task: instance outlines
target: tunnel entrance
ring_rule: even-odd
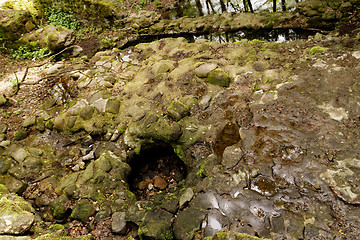
[[[187,173],[185,164],[180,159],[174,152],[172,146],[165,144],[155,144],[150,146],[146,146],[142,148],[141,152],[130,157],[129,163],[131,167],[132,171],[129,177],[129,185],[130,189],[136,196],[138,200],[147,200],[161,191],[165,191],[174,186],[186,177]]]

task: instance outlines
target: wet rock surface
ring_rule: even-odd
[[[79,59],[48,67],[52,75],[68,71],[66,78],[50,78],[56,83],[64,83],[63,93],[71,91],[69,83],[77,94],[61,99],[50,98],[38,109],[33,109],[14,136],[10,125],[0,124],[0,186],[1,204],[7,203],[10,197],[20,201],[21,208],[10,207],[11,215],[25,212],[29,218],[21,217],[19,229],[1,234],[22,234],[77,237],[103,239],[199,239],[207,237],[214,239],[320,239],[357,239],[359,234],[359,116],[359,47],[360,37],[317,36],[315,40],[298,40],[283,43],[244,40],[234,43],[221,43],[202,40],[188,43],[185,38],[168,38],[141,44],[123,50],[115,49],[98,52],[89,60]],[[134,19],[146,27],[151,23],[134,14]],[[339,9],[348,9],[351,5],[344,5]],[[157,15],[151,15],[151,19],[158,21]],[[21,88],[19,94],[30,89]],[[0,207],[0,219],[4,212]],[[30,208],[23,209],[23,203]]]

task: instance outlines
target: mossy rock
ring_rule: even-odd
[[[21,129],[17,131],[16,131],[14,135],[14,140],[18,141],[21,140],[25,139],[28,135],[28,133],[25,129]]]
[[[116,100],[110,100],[112,99],[108,100],[106,104],[105,111],[110,113],[117,114],[119,110],[120,106],[120,101]]]
[[[222,70],[218,68],[214,70],[209,72],[207,79],[208,83],[224,87],[228,87],[230,85],[231,79],[229,75]]]
[[[96,212],[96,208],[94,204],[89,200],[85,199],[81,199],[83,200],[79,200],[74,206],[72,210],[71,217],[72,218],[76,220],[78,220],[85,223],[89,221],[89,217],[93,216]]]
[[[254,236],[249,235],[245,233],[238,233],[227,231],[221,231],[223,232],[219,232],[215,233],[212,237],[207,237],[203,240],[268,240],[270,239],[261,238]]]
[[[178,121],[185,117],[190,115],[190,112],[187,106],[183,103],[179,101],[173,101],[170,105],[167,110],[169,117],[171,117],[173,120]]]
[[[82,119],[86,120],[90,120],[92,117],[94,113],[95,109],[96,108],[89,106],[87,106],[83,108],[79,111],[79,115]]]
[[[50,206],[52,213],[53,217],[56,219],[60,220],[66,217],[67,207],[66,209],[66,204],[68,200],[68,199],[65,195],[61,195],[52,202]]]
[[[309,52],[310,57],[311,56],[315,55],[319,53],[323,53],[325,51],[322,47],[316,46],[312,48],[311,48]]]

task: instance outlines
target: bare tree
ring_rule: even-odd
[[[249,9],[248,5],[247,0],[243,0],[244,10],[246,12],[250,11],[249,10]]]
[[[248,5],[251,13],[255,12],[253,10],[253,9],[252,5],[251,0],[247,0]]]
[[[283,12],[286,11],[286,5],[285,0],[281,0],[282,6],[282,10]]]
[[[276,12],[277,7],[276,6],[276,0],[273,0],[273,12]]]

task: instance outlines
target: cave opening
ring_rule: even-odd
[[[187,174],[186,164],[176,155],[172,147],[167,144],[162,143],[160,144],[153,144],[142,147],[142,148],[139,154],[133,154],[128,161],[132,170],[128,180],[130,190],[135,194],[138,200],[147,200],[162,191],[165,191],[177,185],[182,180],[186,178]]]

